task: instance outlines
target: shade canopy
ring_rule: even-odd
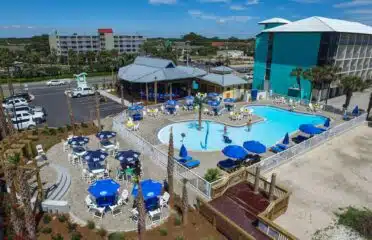
[[[231,98],[225,98],[223,101],[226,103],[234,103],[235,101],[235,99]]]
[[[84,136],[76,136],[72,137],[72,138],[68,140],[68,144],[73,145],[84,145],[88,143],[89,142],[89,138]]]
[[[167,100],[165,104],[165,105],[172,106],[176,106],[177,105],[177,101],[175,100]]]
[[[88,151],[83,155],[83,159],[88,162],[95,162],[104,161],[108,155],[108,153],[99,149],[100,150]]]
[[[98,180],[89,186],[88,191],[92,196],[96,198],[105,197],[109,197],[116,196],[117,193],[120,186],[118,183],[111,179],[105,179],[103,180]]]
[[[129,107],[128,108],[129,111],[139,111],[143,109],[144,107],[144,106],[136,104],[134,105],[133,105]]]
[[[242,159],[246,158],[248,154],[246,150],[242,147],[237,145],[230,145],[226,147],[222,150],[222,153],[226,156],[230,158],[238,159]]]
[[[148,199],[155,198],[160,195],[161,195],[162,188],[162,184],[159,182],[155,181],[151,179],[147,179],[140,182],[141,185],[144,199],[146,202]],[[133,197],[137,197],[138,193],[138,184],[134,185],[132,192]]]
[[[206,95],[209,97],[214,98],[218,96],[219,96],[219,94],[215,92],[211,92]]]
[[[89,171],[100,169],[104,169],[106,167],[99,162],[90,162],[87,164]]]
[[[354,116],[358,116],[359,114],[359,109],[358,105],[356,105],[352,112],[353,117]]]
[[[302,124],[301,126],[300,124],[299,130],[307,134],[312,135],[319,134],[325,131],[326,130],[317,127],[312,124]]]
[[[261,143],[257,141],[247,141],[243,143],[243,147],[248,151],[257,154],[261,154],[266,152],[266,146]]]
[[[213,107],[216,107],[220,105],[220,102],[219,101],[209,100],[208,102],[208,106],[209,105]]]
[[[329,128],[330,126],[330,118],[327,118],[324,124],[324,127]]]
[[[188,153],[186,148],[183,143],[180,149],[179,156],[179,157],[184,158],[188,156]]]
[[[136,160],[137,160],[140,155],[140,153],[132,150],[127,150],[129,151],[120,151],[116,154],[115,158],[121,162],[132,162]]]
[[[112,131],[100,131],[102,132],[98,132],[96,135],[97,138],[101,140],[108,139],[115,137],[116,137],[116,132]]]
[[[282,142],[282,143],[287,145],[288,143],[289,145],[289,135],[287,132],[286,134]]]

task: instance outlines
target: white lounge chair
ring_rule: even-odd
[[[161,221],[161,209],[157,208],[157,209],[148,212],[150,220],[151,220],[152,224],[157,223]]]
[[[310,102],[308,106],[308,110],[314,112],[316,111],[314,107],[311,102]]]
[[[68,142],[62,139],[63,152],[66,152],[69,148]]]
[[[133,126],[133,131],[138,131],[139,129],[140,122],[139,124],[139,122],[137,123]]]
[[[138,219],[139,213],[137,209],[135,208],[131,209],[130,211],[132,215],[132,216],[129,217],[136,223],[138,223]]]
[[[93,207],[90,209],[94,210],[94,214],[93,216],[98,218],[103,219],[104,214],[105,210],[105,207],[94,207],[93,209]]]
[[[114,217],[122,213],[122,211],[119,205],[112,205],[114,206],[109,206],[111,212],[113,216]]]
[[[92,200],[90,196],[91,195],[87,195],[85,199],[85,203],[88,209],[87,211],[89,212],[91,209],[96,208],[97,208],[97,207],[93,201]]]
[[[45,155],[45,153],[41,144],[37,144],[39,145],[36,145],[37,154],[40,156]]]

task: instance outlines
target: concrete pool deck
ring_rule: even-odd
[[[335,213],[340,208],[351,206],[372,208],[372,179],[371,175],[372,171],[372,128],[365,125],[361,125],[296,158],[296,160],[280,166],[271,172],[264,175],[268,177],[274,172],[278,174],[279,183],[287,187],[292,193],[290,198],[289,207],[286,213],[274,221],[279,225],[301,239],[310,239],[316,230],[322,229],[330,226],[335,218]]]
[[[178,115],[170,115],[160,114],[156,117],[146,116],[140,123],[139,131],[135,132],[152,144],[156,146],[165,153],[167,153],[168,145],[161,143],[157,136],[160,129],[170,124],[190,120],[198,120],[198,112],[182,111],[182,109]],[[199,167],[192,169],[198,174],[203,177],[208,168],[216,168],[218,162],[227,158],[219,151],[199,152],[193,151],[189,151],[189,155],[196,159],[200,160],[201,163]],[[248,120],[246,118],[239,121],[235,120],[229,120],[229,114],[225,113],[220,116],[211,116],[203,114],[202,119],[205,120],[211,120],[234,127],[245,126]],[[246,106],[263,105],[267,105],[289,110],[288,105],[280,104],[282,105],[274,105],[271,100],[261,100],[253,104],[242,102],[236,103],[236,109]],[[332,127],[343,122],[342,116],[336,113],[323,111],[315,113],[332,119]],[[314,114],[310,112],[303,106],[298,106],[295,112],[310,114]],[[261,158],[265,158],[273,155],[273,152],[267,151]],[[253,114],[253,121],[259,121],[263,119]],[[175,156],[178,156],[178,150],[175,148]],[[299,133],[295,133],[290,136],[293,137]]]

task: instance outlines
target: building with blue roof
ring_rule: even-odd
[[[133,98],[149,101],[153,99],[155,103],[169,99],[180,98],[191,95],[193,90],[203,92],[219,92],[221,93],[228,89],[230,91],[233,85],[240,85],[246,83],[243,79],[239,78],[232,74],[207,74],[207,72],[199,68],[184,66],[177,66],[174,62],[170,60],[148,57],[137,57],[134,62],[135,63],[119,68],[118,77],[120,79],[125,91],[124,95]]]

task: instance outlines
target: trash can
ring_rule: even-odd
[[[251,92],[251,97],[252,101],[256,101],[257,100],[258,90],[256,89],[252,89]]]

